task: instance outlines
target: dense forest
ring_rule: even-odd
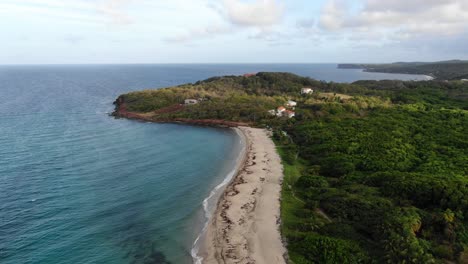
[[[367,71],[372,72],[399,73],[430,75],[440,80],[453,80],[468,79],[468,61],[452,60],[453,61],[429,62],[400,62],[388,64],[340,64],[338,68],[361,68]]]
[[[283,185],[281,206],[282,232],[287,244],[291,263],[468,263],[468,83],[460,81],[423,81],[419,82],[387,81],[360,81],[349,84],[322,82],[285,73],[259,73],[251,77],[233,76],[217,77],[191,84],[165,89],[136,92],[120,96],[117,105],[125,104],[127,110],[141,113],[157,121],[177,118],[204,119],[222,119],[245,122],[273,130],[273,137],[283,161],[285,177]],[[288,100],[295,100],[298,104],[295,109],[295,118],[271,116],[267,111],[283,104]],[[188,98],[199,98],[199,104],[175,108]],[[313,87],[314,94],[301,95],[302,87]]]

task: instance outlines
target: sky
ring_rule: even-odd
[[[58,64],[127,63],[335,63],[356,62],[369,63],[405,61],[433,61],[451,59],[468,59],[468,0],[0,0],[0,64]]]

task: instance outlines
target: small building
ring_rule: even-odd
[[[466,82],[468,82],[468,79],[461,79],[461,81]]]
[[[198,100],[194,99],[185,99],[184,102],[185,105],[190,105],[197,104],[198,102]]]
[[[269,110],[268,113],[273,116],[277,115],[276,111],[273,109],[271,110]]]
[[[257,74],[255,73],[247,73],[242,76],[244,77],[248,77],[246,78],[254,76]]]
[[[281,106],[277,108],[277,110],[276,114],[278,117],[282,116],[284,111],[286,111],[286,108],[282,106]]]
[[[305,95],[308,94],[312,94],[314,90],[311,88],[306,87],[301,89],[301,94]]]
[[[290,118],[294,117],[295,116],[295,112],[290,110],[287,110],[283,112],[283,116]]]
[[[289,107],[293,107],[293,109],[296,105],[297,107],[297,102],[290,100],[287,102],[287,106]]]

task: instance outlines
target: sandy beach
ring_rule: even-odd
[[[275,149],[275,145],[268,136],[266,130],[246,127],[239,127],[246,140],[247,148],[246,155],[237,175],[227,187],[218,202],[217,207],[207,229],[200,251],[200,255],[203,259],[203,263],[253,263],[264,264],[285,263],[284,256],[286,251],[282,243],[279,227],[280,211],[280,199],[281,183],[283,175],[281,161]]]

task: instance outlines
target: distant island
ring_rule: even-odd
[[[399,62],[387,64],[339,64],[337,68],[346,69],[363,69],[369,72],[395,73],[428,75],[439,80],[455,80],[468,79],[468,61],[456,60],[449,60],[451,61],[429,62]]]
[[[311,263],[468,263],[468,82],[456,79],[464,77],[465,62],[445,62],[451,67],[460,67],[456,70],[431,71],[438,79],[429,81],[359,81],[347,84],[320,81],[287,73],[273,73],[263,72],[241,76],[223,76],[169,88],[127,93],[116,98],[114,116],[154,122],[176,122],[241,128],[250,145],[238,174],[227,188],[211,224],[205,250],[201,255],[210,264],[220,257],[229,264],[237,261],[267,263],[272,259],[306,264]],[[407,69],[419,69],[418,74],[429,74],[429,69],[442,69],[442,64],[415,64],[406,65]],[[278,170],[279,163],[266,135],[271,135],[282,162],[284,176],[280,178]],[[269,201],[268,217],[261,217],[259,208],[265,208],[265,201]],[[278,233],[282,236],[287,252],[283,252]],[[278,199],[280,179],[282,179],[280,203]],[[280,218],[274,217],[281,203]],[[404,64],[395,67],[395,71],[402,71]],[[355,65],[340,65],[344,68],[359,67]],[[273,189],[265,191],[270,184]]]

